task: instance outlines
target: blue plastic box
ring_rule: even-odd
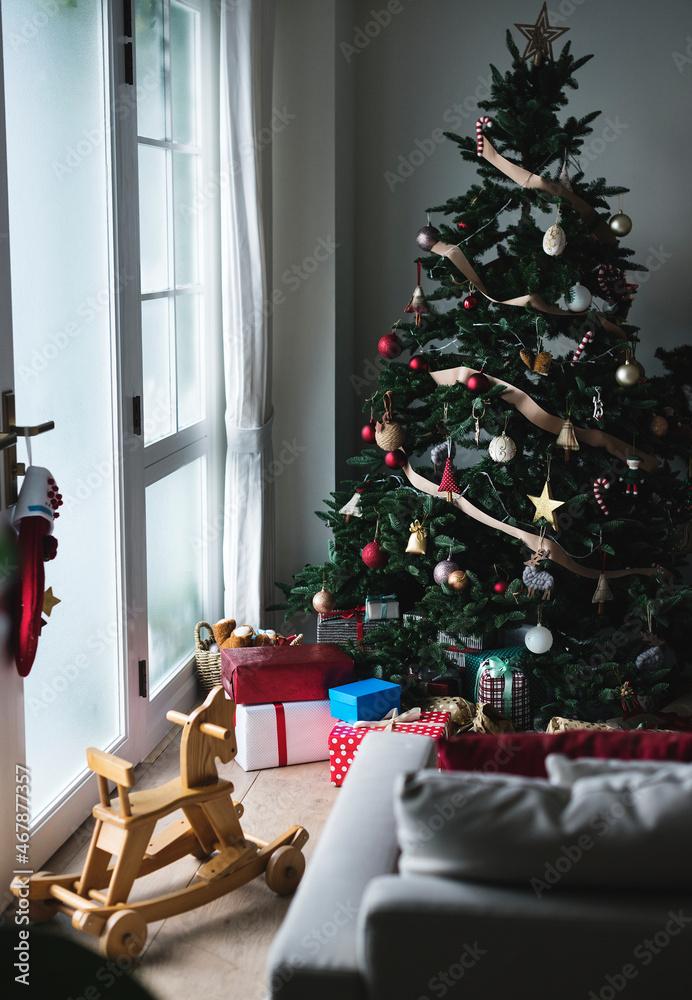
[[[385,717],[392,708],[400,709],[401,686],[396,684],[373,678],[329,689],[330,709],[332,717],[348,723],[359,721],[377,721]]]

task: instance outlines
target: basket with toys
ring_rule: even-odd
[[[195,656],[198,675],[204,689],[209,691],[221,683],[221,649],[254,646],[279,645],[300,645],[303,641],[303,633],[286,637],[270,629],[254,629],[248,625],[237,626],[235,619],[225,619],[212,626],[204,621],[199,622],[194,628]],[[201,629],[206,629],[209,635],[205,638],[201,637]]]

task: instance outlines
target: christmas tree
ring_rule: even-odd
[[[520,668],[544,684],[543,705],[535,705],[536,715],[608,716],[618,709],[624,692],[661,702],[681,671],[692,614],[692,589],[678,574],[690,546],[690,483],[678,471],[690,450],[689,401],[682,387],[691,380],[689,351],[657,352],[669,374],[648,380],[635,355],[640,331],[627,320],[638,287],[627,275],[644,270],[621,241],[633,224],[621,209],[613,215],[607,199],[619,199],[628,189],[585,176],[578,166],[580,150],[599,111],[580,119],[561,115],[577,72],[591,57],[573,58],[568,42],[556,56],[551,42],[566,29],[550,30],[544,6],[536,25],[517,25],[527,42],[523,54],[507,32],[511,69],[504,74],[492,66],[492,88],[473,137],[447,133],[465,161],[476,164],[478,179],[468,191],[428,210],[428,223],[418,232],[418,283],[405,311],[414,322],[401,322],[378,343],[384,361],[363,437],[370,446],[350,460],[356,478],[342,484],[318,514],[334,532],[326,564],[303,568],[284,589],[287,614],[310,610],[323,582],[338,609],[360,608],[367,595],[397,595],[405,619],[381,624],[349,647],[361,671],[414,686],[445,668],[439,634],[481,637],[484,648],[526,644]]]

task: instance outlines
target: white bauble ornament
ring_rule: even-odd
[[[592,298],[591,292],[583,285],[579,283],[572,287],[567,305],[569,310],[575,312],[581,312],[586,310],[590,306]]]
[[[562,228],[556,223],[545,232],[543,240],[543,250],[548,254],[552,256],[561,255],[567,244],[566,236]]]
[[[515,442],[504,432],[502,434],[493,438],[490,443],[488,448],[489,454],[492,460],[498,463],[505,463],[509,462],[515,457],[517,450]]]
[[[641,373],[638,367],[628,359],[616,370],[615,377],[618,384],[624,387],[630,387],[638,384],[641,377]]]
[[[553,643],[553,637],[551,632],[545,627],[539,624],[530,629],[526,634],[524,640],[527,647],[532,653],[539,654],[547,652],[551,647]]]

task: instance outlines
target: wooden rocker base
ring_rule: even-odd
[[[57,876],[45,871],[11,882],[14,894],[28,899],[30,921],[49,921],[58,911],[69,916],[75,928],[98,938],[101,952],[111,960],[124,956],[134,958],[142,952],[147,938],[147,924],[200,907],[253,880],[264,872],[268,887],[280,896],[296,889],[306,865],[302,849],[310,836],[302,826],[293,826],[271,842],[243,833],[239,820],[244,809],[232,800],[233,785],[218,778],[215,762],[216,745],[210,751],[209,742],[222,743],[217,755],[226,763],[236,755],[233,725],[234,704],[226,699],[220,686],[189,717],[170,712],[168,718],[185,726],[181,743],[181,778],[155,789],[129,795],[127,789],[135,783],[132,765],[114,756],[90,749],[87,753],[89,764],[99,777],[100,804],[94,807],[95,827],[82,873]],[[128,903],[133,882],[188,855],[203,859],[193,884],[154,898]],[[152,836],[156,820],[182,807],[185,817],[168,825],[158,836]],[[119,799],[109,802],[107,780],[116,781]]]

